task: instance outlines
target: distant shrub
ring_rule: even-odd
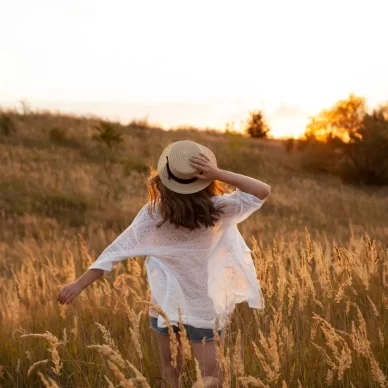
[[[359,128],[353,134],[352,138],[346,142],[337,137],[328,136],[324,142],[318,140],[311,136],[301,142],[300,150],[303,151],[301,157],[302,166],[307,169],[322,172],[327,172],[339,174],[343,181],[350,183],[359,183],[379,185],[388,184],[388,109],[385,107],[377,110],[370,114],[365,114],[363,121]]]
[[[117,124],[102,121],[96,129],[97,133],[93,135],[93,139],[106,145],[111,149],[113,145],[121,143],[123,140],[123,135],[119,130]]]
[[[377,110],[370,114],[365,115],[362,127],[357,133],[358,136],[351,142],[345,145],[345,153],[347,158],[342,166],[341,175],[344,180],[350,182],[361,182],[367,184],[388,184],[388,119],[387,108],[385,107]]]
[[[68,140],[66,130],[56,127],[49,131],[49,137],[51,142],[59,144],[66,142]]]
[[[338,173],[344,181],[349,182],[381,185],[388,183],[388,104],[377,109],[371,113],[366,112],[365,99],[351,95],[348,99],[337,102],[333,108],[323,111],[316,117],[312,118],[307,128],[306,138],[299,143],[298,147],[302,152],[302,165],[306,168],[322,171]]]
[[[286,152],[291,152],[293,150],[295,143],[295,139],[293,138],[289,138],[285,140],[284,145]]]
[[[9,136],[15,129],[15,127],[11,117],[8,115],[4,113],[0,113],[0,134],[5,136]]]

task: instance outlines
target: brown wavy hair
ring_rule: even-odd
[[[214,181],[207,187],[199,192],[191,194],[181,194],[172,191],[165,186],[158,175],[152,171],[147,183],[149,198],[149,213],[151,216],[157,205],[163,219],[157,224],[158,228],[168,221],[178,227],[182,226],[191,230],[197,229],[203,226],[207,227],[214,226],[215,222],[218,221],[223,213],[222,206],[215,207],[210,197],[224,194],[224,189],[219,181]]]

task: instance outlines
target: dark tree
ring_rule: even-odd
[[[123,140],[122,134],[119,130],[115,124],[108,122],[101,122],[97,128],[96,129],[97,133],[93,135],[93,139],[94,139],[105,144],[110,148],[112,148],[114,144],[118,144],[122,142]]]
[[[345,153],[349,157],[348,162],[344,167],[343,176],[349,180],[358,181],[368,184],[388,184],[388,120],[387,107],[380,107],[370,114],[366,114],[362,124],[353,140],[346,144]]]
[[[247,124],[246,132],[250,137],[255,138],[265,138],[270,129],[268,125],[266,124],[262,111],[257,111],[253,112],[250,112],[250,118]]]

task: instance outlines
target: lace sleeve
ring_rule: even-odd
[[[224,205],[222,209],[224,213],[222,217],[224,222],[233,223],[239,223],[243,221],[249,217],[253,213],[261,207],[265,201],[260,199],[254,195],[244,192],[237,188],[233,193],[229,194],[225,194],[216,198],[216,205]]]
[[[90,269],[101,269],[107,272],[111,271],[116,263],[127,258],[142,255],[142,250],[138,248],[137,228],[140,221],[145,210],[145,207],[143,207],[133,221],[129,227],[125,230],[106,248],[89,268]]]

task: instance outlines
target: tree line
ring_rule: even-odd
[[[297,149],[301,154],[301,163],[304,168],[315,171],[337,174],[345,181],[349,182],[380,185],[388,183],[388,103],[376,108],[371,111],[367,109],[365,98],[351,94],[348,98],[338,101],[330,108],[324,109],[315,116],[311,117],[303,137],[297,140],[289,139],[284,143],[287,151]],[[265,138],[270,130],[261,111],[250,112],[250,118],[246,127],[246,134],[254,138]]]

